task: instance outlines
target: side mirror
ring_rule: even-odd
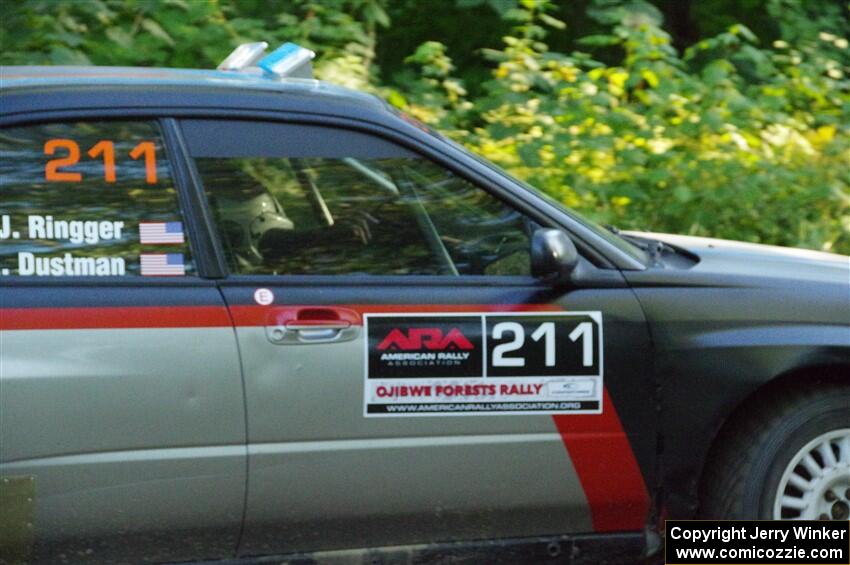
[[[578,253],[574,244],[563,231],[556,229],[537,229],[533,235],[531,245],[531,267],[532,275],[539,278],[548,279],[555,283],[560,283],[568,280],[578,264]]]

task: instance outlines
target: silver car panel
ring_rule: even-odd
[[[240,367],[232,326],[193,328],[7,330],[0,333],[1,360],[0,369],[0,476],[33,476],[35,485],[34,516],[35,561],[51,562],[80,550],[87,561],[109,561],[115,558],[173,560],[201,556],[222,557],[234,554],[242,516],[246,476],[245,419]],[[206,290],[213,300],[217,295],[214,289]]]

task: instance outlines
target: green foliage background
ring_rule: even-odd
[[[5,5],[0,30],[0,64],[91,64],[212,68],[240,41],[297,42],[318,51],[317,74],[322,79],[374,92],[556,198],[600,222],[626,228],[705,235],[850,253],[850,3],[832,0],[580,0],[555,3],[548,0],[277,0],[77,0],[27,0]]]

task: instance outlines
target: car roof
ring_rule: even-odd
[[[0,92],[9,93],[25,90],[47,90],[101,87],[136,87],[146,89],[155,89],[173,87],[189,87],[201,90],[260,91],[303,97],[307,96],[316,101],[326,100],[374,111],[387,111],[386,103],[376,96],[313,79],[293,78],[283,78],[263,73],[259,70],[227,71],[192,69],[96,66],[0,66]]]

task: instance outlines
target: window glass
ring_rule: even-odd
[[[576,211],[566,207],[563,203],[533,186],[518,179],[512,177],[505,171],[493,163],[472,152],[460,144],[444,136],[429,126],[393,107],[388,106],[389,110],[396,114],[403,120],[411,124],[442,142],[465,154],[500,175],[509,178],[513,182],[521,184],[525,189],[537,195],[611,244],[641,263],[650,264],[646,252],[624,237],[616,234],[614,230],[600,226]]]
[[[434,163],[384,141],[363,135],[354,146],[334,138],[336,129],[263,123],[265,131],[250,136],[250,124],[240,122],[237,128],[228,128],[228,138],[238,145],[241,129],[264,148],[257,157],[245,157],[244,146],[229,157],[225,148],[205,143],[202,128],[187,128],[189,144],[205,188],[233,273],[249,274],[509,275],[529,275],[530,222],[494,196]],[[318,143],[309,156],[297,142],[300,134],[305,139],[327,139],[325,144]],[[297,158],[285,155],[288,145]]]
[[[194,269],[171,172],[157,124],[143,122],[104,122],[100,123],[55,123],[3,129],[0,134],[0,274],[7,276],[179,276],[192,273]]]

